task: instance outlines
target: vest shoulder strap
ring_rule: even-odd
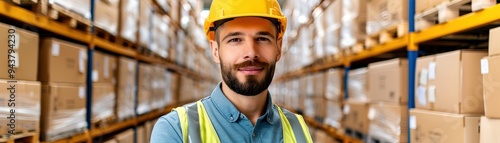
[[[284,142],[287,143],[295,142],[300,143],[312,143],[312,139],[310,135],[310,133],[306,124],[302,116],[288,111],[282,111],[280,107],[276,105],[275,105],[279,111],[282,123],[284,136]]]
[[[199,143],[206,142],[215,143],[219,143],[220,141],[215,130],[201,101],[196,101],[198,102],[188,104],[182,107],[174,109],[178,112],[179,118],[181,125],[184,143]]]

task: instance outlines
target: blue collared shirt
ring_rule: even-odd
[[[213,91],[211,95],[203,99],[202,102],[205,107],[209,117],[217,133],[219,138],[222,143],[279,143],[283,142],[283,131],[278,111],[271,99],[270,94],[268,94],[266,104],[266,110],[265,114],[259,117],[254,127],[251,122],[251,121],[232,104],[223,93],[221,89],[221,84],[219,84]],[[176,111],[173,111],[159,118],[152,131],[151,140],[152,143],[182,143],[183,141],[179,119]]]

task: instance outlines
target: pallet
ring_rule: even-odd
[[[439,4],[435,6],[418,13],[415,14],[415,30],[420,31],[434,25],[447,22],[454,19],[458,18],[460,15],[460,11],[467,11],[467,14],[468,13],[472,12],[471,5],[470,6],[471,0],[449,0],[451,1],[446,1]]]
[[[371,136],[368,137],[366,142],[369,143],[392,143],[392,141],[389,141],[381,139],[374,137],[369,137]]]
[[[359,53],[365,50],[365,46],[364,44],[365,42],[361,40],[360,40],[358,41],[357,41],[355,45],[351,46],[348,47],[343,49],[342,51],[343,55],[349,56],[350,55],[354,55]]]
[[[344,134],[353,138],[356,139],[363,141],[366,141],[368,137],[368,135],[359,131],[348,128],[345,128],[344,130]]]
[[[368,49],[372,47],[380,44],[384,44],[388,42],[401,37],[407,34],[408,32],[408,24],[407,22],[403,22],[405,23],[396,24],[380,31],[375,33],[371,35],[368,35],[366,36],[364,46]]]
[[[92,125],[92,129],[101,129],[106,128],[117,123],[117,118],[115,116],[111,116],[107,118],[94,121],[93,121]]]
[[[0,143],[15,143],[19,142],[26,143],[36,143],[40,142],[39,139],[39,133],[35,131],[22,131],[20,132],[14,134],[16,135],[13,135],[7,134],[0,137]]]
[[[65,132],[62,132],[58,134],[54,135],[50,135],[44,134],[42,133],[40,138],[42,142],[43,141],[48,142],[52,142],[57,140],[73,138],[72,137],[78,134],[86,133],[88,132],[87,128],[78,128],[80,129],[76,129]]]
[[[38,0],[6,0],[8,1],[18,5],[33,5],[38,3]]]
[[[48,4],[47,0],[41,0],[39,4],[42,8],[40,9],[46,9],[47,11],[46,15],[51,19],[57,21],[58,21],[64,24],[81,31],[85,33],[89,33],[91,29],[92,24],[90,20],[76,13],[61,6],[57,4]]]
[[[101,38],[111,43],[114,43],[123,47],[131,49],[135,49],[135,47],[137,47],[135,43],[120,37],[110,33],[107,31],[103,29],[98,27],[94,27],[94,32],[96,36],[97,37]]]

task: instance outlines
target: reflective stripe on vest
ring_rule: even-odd
[[[183,107],[180,107],[173,109],[178,113],[182,131],[183,139],[184,143],[221,143],[216,132],[201,101],[197,101],[199,102],[189,104]],[[280,107],[276,106],[278,110],[283,129],[283,139],[284,143],[312,143],[312,139],[306,124],[301,116],[293,113],[287,112],[283,112]]]

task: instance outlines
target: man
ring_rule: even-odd
[[[213,0],[210,11],[204,26],[211,47],[213,59],[216,63],[220,64],[223,81],[214,89],[211,95],[195,103],[190,104],[175,109],[170,113],[160,118],[154,127],[151,138],[151,143],[170,142],[200,142],[213,143],[217,142],[230,143],[258,142],[271,143],[283,142],[287,143],[296,142],[301,143],[312,142],[309,131],[302,117],[281,108],[274,104],[267,89],[273,78],[276,62],[280,59],[282,40],[286,27],[286,21],[276,0]]]

